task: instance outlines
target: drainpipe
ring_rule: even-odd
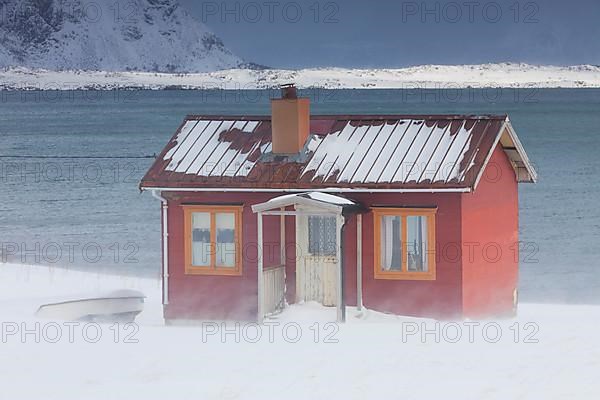
[[[362,214],[358,213],[360,214],[356,214],[357,248],[357,267],[356,271],[357,279],[357,311],[362,311],[363,302],[362,289],[362,226]]]
[[[340,267],[339,275],[338,280],[339,284],[338,301],[339,306],[338,311],[337,322],[346,322],[345,289],[345,257],[344,253],[345,249],[344,240],[345,231],[347,219],[341,214],[338,218],[338,222],[340,226],[338,233],[339,237],[338,245],[340,261],[339,263]]]
[[[168,203],[166,199],[162,196],[160,192],[156,190],[151,190],[152,196],[161,201],[162,207],[162,237],[163,241],[162,245],[163,261],[162,259],[163,281],[163,305],[169,305],[169,287],[168,282],[169,278],[168,257]]]

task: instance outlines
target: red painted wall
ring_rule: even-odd
[[[296,243],[296,231],[295,218],[291,216],[287,216],[285,226],[286,230],[285,234],[286,238],[286,298],[288,303],[291,304],[295,302],[296,290],[296,255],[297,251],[295,243]]]
[[[255,318],[257,307],[256,216],[251,210],[250,205],[263,202],[278,195],[274,193],[259,194],[251,193],[242,195],[231,193],[181,193],[172,195],[169,201],[169,303],[165,308],[165,319],[228,319],[251,320]],[[437,279],[433,281],[374,280],[373,262],[374,248],[372,229],[373,221],[371,214],[367,213],[363,217],[363,302],[366,307],[381,311],[409,315],[444,317],[459,315],[462,305],[460,259],[452,260],[441,258],[437,261]],[[241,277],[184,275],[183,204],[239,204],[242,198],[245,205],[242,219],[243,273]],[[356,194],[351,197],[367,206],[438,206],[437,223],[437,245],[442,246],[451,241],[456,242],[460,240],[460,194]],[[347,305],[356,305],[356,217],[352,216],[347,222],[345,230],[346,277],[345,284]],[[293,217],[286,217],[287,299],[291,304],[295,301],[295,221]],[[264,217],[264,239],[267,244],[265,254],[265,266],[279,264],[279,217]]]
[[[374,251],[373,218],[371,213],[363,214],[363,270],[363,302],[366,307],[378,311],[443,319],[482,316],[511,312],[513,303],[513,291],[517,284],[518,264],[511,249],[518,238],[518,205],[517,184],[514,173],[503,151],[497,149],[493,154],[490,165],[476,192],[472,194],[448,193],[418,193],[404,194],[382,193],[358,193],[347,196],[367,206],[438,207],[436,218],[436,258],[437,278],[433,281],[374,280]],[[251,210],[251,205],[264,202],[280,194],[274,193],[169,193],[169,303],[164,310],[166,319],[222,319],[255,320],[257,311],[257,239],[256,216]],[[183,204],[237,204],[244,203],[242,227],[243,276],[210,276],[184,275]],[[348,305],[356,305],[356,217],[352,216],[347,222],[345,230],[345,298]],[[287,301],[293,304],[295,296],[295,217],[286,217]],[[280,233],[279,216],[264,219],[264,239],[268,244],[264,253],[266,266],[280,264],[279,237]],[[473,258],[465,250],[465,242],[498,242],[504,255],[495,263],[485,262],[480,245]]]
[[[421,193],[399,194],[358,194],[352,197],[368,207],[377,206],[428,207],[437,206],[436,223],[436,260],[437,276],[435,281],[391,280],[374,279],[374,242],[372,213],[363,214],[363,267],[362,271],[363,283],[363,304],[370,309],[404,315],[421,316],[439,318],[452,318],[460,315],[462,310],[461,275],[461,256],[451,254],[451,244],[460,242],[461,222],[460,194]],[[349,304],[356,304],[356,244],[355,217],[347,228],[347,245],[347,300]],[[451,258],[441,254],[445,252],[450,254]]]
[[[273,197],[272,195],[228,193],[176,193],[169,195],[168,223],[169,237],[169,304],[164,307],[165,319],[206,319],[251,320],[256,319],[257,307],[257,238],[256,217],[249,205],[263,202]],[[245,203],[242,218],[242,276],[221,276],[185,275],[183,204],[240,204]],[[280,264],[279,235],[280,230],[279,217],[265,217],[264,223],[265,259],[265,266]]]
[[[465,317],[476,318],[490,316],[513,314],[513,292],[518,286],[518,185],[514,171],[505,153],[497,146],[493,154],[475,193],[462,194],[463,283],[463,311]]]

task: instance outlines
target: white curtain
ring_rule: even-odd
[[[401,250],[401,218],[397,216],[383,216],[381,222],[381,253],[383,270],[387,271],[392,270],[401,270],[401,256],[400,258]]]

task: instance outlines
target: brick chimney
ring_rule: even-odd
[[[294,84],[281,85],[282,99],[274,99],[271,101],[272,111],[272,135],[273,153],[278,154],[297,154],[302,150],[309,135],[310,121],[310,100],[307,98],[297,98],[297,90]]]

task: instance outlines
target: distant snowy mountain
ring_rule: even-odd
[[[274,88],[293,81],[299,88],[356,89],[378,88],[393,89],[425,88],[440,89],[471,88],[600,88],[600,66],[587,65],[569,66],[542,66],[504,63],[499,64],[465,65],[428,65],[397,69],[353,69],[329,68],[290,70],[241,68],[201,73],[185,74],[138,72],[109,72],[53,71],[23,68],[13,68],[4,71],[0,70],[0,89],[16,90],[23,89],[158,89],[204,89],[208,88],[231,89],[257,89]]]
[[[57,71],[66,70],[167,72],[204,72],[249,66],[226,48],[222,41],[204,25],[193,18],[174,0],[96,0],[92,1],[78,0],[0,0],[0,68],[15,67],[40,68]]]

